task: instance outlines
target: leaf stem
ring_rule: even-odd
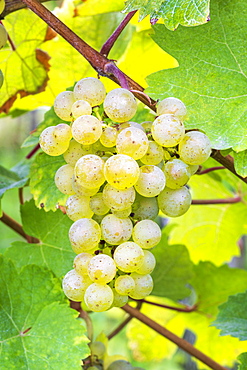
[[[125,75],[114,63],[115,62],[110,61],[109,63],[105,64],[104,69],[105,72],[107,76],[111,76],[111,75],[115,76],[118,80],[119,84],[121,87],[126,89],[129,90],[129,87],[128,82]]]
[[[236,197],[221,199],[200,199],[192,200],[192,203],[190,204],[197,205],[202,205],[219,204],[231,204],[238,203],[242,201],[242,197],[240,196],[236,196]]]
[[[27,7],[25,6],[21,0],[5,0],[5,8],[3,12],[0,16],[1,20],[2,19],[9,14],[16,11],[22,9]],[[51,0],[39,0],[39,2],[44,2],[49,1]]]
[[[132,300],[139,302],[148,304],[163,308],[180,312],[189,313],[195,311],[197,307],[196,305],[190,306],[192,307],[186,306],[182,307],[184,308],[178,307],[176,307],[162,304],[150,301],[143,299],[139,300],[133,299]]]
[[[24,238],[26,239],[28,243],[38,243],[40,242],[37,238],[29,236],[24,232],[22,225],[20,225],[20,224],[5,213],[3,211],[3,214],[1,218],[0,219],[5,225],[9,227]]]
[[[30,159],[40,148],[40,146],[38,143],[29,153],[28,155],[27,153],[26,159]]]
[[[243,177],[238,174],[237,173],[234,167],[234,161],[233,157],[229,155],[225,156],[224,156],[217,150],[213,150],[211,156],[213,158],[229,170],[240,179],[246,183],[247,183],[247,177]]]
[[[196,175],[201,175],[206,174],[213,171],[225,169],[227,168],[223,166],[217,166],[215,167],[208,168],[204,170],[200,170],[199,172],[196,172]]]

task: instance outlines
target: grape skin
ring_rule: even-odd
[[[88,102],[93,107],[97,105],[100,105],[104,100],[106,93],[105,88],[102,82],[99,80],[95,78],[91,77],[86,77],[88,78],[84,78],[77,82],[74,88],[74,95],[77,101],[78,100],[84,100]]]
[[[115,281],[115,288],[117,292],[118,293],[122,295],[128,295],[133,291],[135,287],[135,283],[133,278],[131,276],[127,275],[120,275]]]
[[[181,159],[186,163],[192,165],[199,165],[205,162],[209,157],[211,153],[211,144],[209,139],[206,135],[201,132],[197,131],[191,131],[186,134],[183,139],[179,145],[179,154]]]
[[[85,196],[81,196],[79,197],[76,195],[72,195],[67,199],[66,204],[66,213],[69,218],[74,221],[76,221],[82,218],[90,218],[92,217],[94,212],[91,210],[90,205],[90,197]]]
[[[120,190],[115,188],[109,184],[106,184],[103,190],[103,199],[106,205],[113,210],[120,211],[122,211],[132,206],[133,203],[135,199],[135,191],[134,187],[130,187],[130,188],[124,190]]]
[[[114,297],[112,305],[112,307],[123,307],[128,301],[128,295],[120,295],[113,287],[112,291],[113,290]]]
[[[89,309],[95,312],[101,312],[105,311],[111,307],[114,298],[112,289],[107,285],[102,285],[97,283],[93,283],[86,289],[84,297],[84,300],[86,304]]]
[[[101,237],[101,232],[100,227],[97,222],[91,219],[87,218],[83,218],[74,222],[70,228],[69,233],[69,237],[73,251],[77,254],[90,250],[98,245],[100,241]]]
[[[163,114],[172,114],[178,118],[182,121],[186,118],[187,112],[187,111],[186,107],[182,101],[176,98],[172,97],[167,97],[169,98],[164,99],[158,103],[157,108],[157,115],[159,116]]]
[[[92,108],[90,104],[87,101],[83,100],[77,100],[72,106],[71,110],[72,114],[75,119],[79,118],[80,116],[87,115],[91,115],[92,113]]]
[[[136,274],[137,273],[141,275],[151,274],[155,267],[156,263],[155,257],[154,256],[150,251],[146,250],[144,250],[144,259],[143,263],[140,268],[136,270]]]
[[[191,195],[189,189],[185,186],[182,187],[178,189],[172,189],[166,188],[162,191],[158,197],[158,201],[160,210],[166,215],[170,217],[177,217],[182,215],[187,212],[191,204],[192,198],[191,200]]]
[[[145,275],[141,275],[135,272],[130,275],[134,280],[135,284],[135,288],[134,290],[129,296],[134,299],[143,299],[151,293],[153,289],[153,282],[152,278],[149,274]]]
[[[146,153],[148,149],[148,139],[146,135],[143,131],[139,129],[134,127],[129,127],[131,128],[126,128],[120,132],[117,138],[116,145],[117,153],[120,154],[124,154],[128,155],[136,160],[137,160],[143,157]]]
[[[63,154],[64,160],[69,164],[72,166],[74,166],[79,159],[84,155],[86,154],[81,145],[81,144],[74,140],[71,140],[68,148]]]
[[[0,49],[4,47],[7,42],[8,38],[8,36],[7,32],[5,28],[1,23],[0,26]]]
[[[151,220],[142,220],[135,225],[133,229],[132,235],[134,242],[138,244],[141,248],[145,249],[149,249],[155,246],[160,242],[161,238],[161,232],[160,228],[157,223]]]
[[[117,134],[117,130],[114,127],[103,124],[102,127],[102,133],[100,139],[101,144],[108,148],[108,147],[112,147],[116,145]]]
[[[55,174],[55,178],[54,179],[56,187],[64,194],[69,195],[73,195],[76,193],[75,192],[72,186],[73,176],[74,172],[74,168],[68,164],[67,164],[60,167]]]
[[[112,90],[106,95],[104,102],[104,109],[108,117],[112,120],[119,123],[125,122],[130,120],[135,114],[137,110],[137,103],[132,93],[126,89],[120,88]]]
[[[82,301],[84,298],[84,294],[87,288],[92,282],[88,276],[83,276],[79,274],[74,270],[70,270],[65,276],[62,283],[63,289],[64,292],[67,297],[72,300],[78,302]]]
[[[143,196],[146,197],[153,197],[158,195],[164,188],[166,183],[166,179],[164,174],[162,170],[158,167],[153,165],[145,165],[141,167],[140,168],[140,175],[138,180],[134,186],[137,192]]]
[[[88,265],[88,274],[91,280],[97,283],[102,284],[106,284],[110,282],[115,277],[116,273],[116,265],[114,261],[110,256],[104,254],[101,254],[94,256],[90,261]]]
[[[83,275],[87,275],[88,273],[88,265],[90,261],[93,257],[93,255],[89,253],[80,253],[74,258],[73,267],[78,274]]]
[[[142,264],[144,260],[144,253],[141,247],[137,244],[133,242],[128,241],[121,244],[117,247],[114,253],[113,257],[117,266],[121,271],[126,272],[132,272],[137,270]]]
[[[145,155],[140,159],[143,164],[152,165],[156,165],[160,163],[163,159],[163,148],[159,144],[154,141],[149,141],[149,146],[147,151]]]
[[[76,163],[74,171],[77,182],[84,187],[89,189],[93,189],[97,187],[99,187],[103,184],[105,180],[104,173],[104,161],[98,156],[93,154],[89,154],[80,158]]]
[[[128,218],[122,218],[124,219],[119,218],[112,214],[109,214],[102,219],[101,226],[102,238],[108,243],[112,245],[116,245],[126,241],[130,239],[132,233],[133,227],[131,220]]]
[[[57,116],[63,120],[66,121],[71,121],[72,116],[71,113],[71,108],[75,101],[75,98],[73,92],[69,91],[63,91],[65,92],[61,92],[55,99],[54,106],[54,110]]]
[[[135,220],[140,221],[145,219],[149,219],[153,220],[158,216],[159,210],[157,199],[156,197],[148,198],[146,198],[142,196],[137,193],[136,196],[135,202],[133,203],[131,217],[132,215]]]
[[[64,142],[60,140],[58,135],[55,137],[54,133],[56,126],[50,126],[45,129],[42,132],[39,139],[39,143],[42,150],[47,154],[51,156],[57,156],[62,154],[66,152],[69,146],[69,142],[70,138]],[[64,124],[69,129],[70,131],[70,127],[68,125]]]
[[[151,128],[153,139],[160,145],[166,147],[172,147],[177,145],[183,138],[185,133],[185,129],[183,123],[177,118],[173,115],[169,114],[163,114],[155,119]]]
[[[91,350],[92,355],[97,356],[99,358],[101,358],[104,354],[106,352],[106,348],[104,344],[102,342],[98,341],[94,341],[89,344],[89,346]]]
[[[91,197],[90,203],[90,207],[93,212],[97,215],[104,215],[108,213],[110,209],[104,201],[103,194],[101,193],[97,193],[97,194]]]
[[[102,133],[102,125],[100,121],[95,117],[90,115],[84,115],[79,117],[73,122],[72,127],[72,135],[75,140],[81,144],[88,145],[95,143],[100,137]]]
[[[133,369],[132,365],[128,362],[124,360],[119,360],[112,362],[108,368],[106,369],[109,370],[133,370]]]
[[[167,162],[164,167],[164,171],[166,179],[166,186],[172,189],[177,189],[183,186],[187,183],[191,176],[191,173],[189,165],[178,159],[174,159]]]

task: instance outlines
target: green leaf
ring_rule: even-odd
[[[85,330],[81,320],[76,320],[77,313],[64,304],[59,304],[59,301],[63,300],[63,294],[58,280],[54,278],[50,272],[33,265],[25,266],[19,275],[12,262],[0,257],[0,279],[1,283],[0,298],[0,315],[1,367],[5,369],[23,369],[38,370],[56,368],[67,370],[69,368],[80,369],[80,360],[89,354],[87,343],[88,341],[84,334]]]
[[[238,152],[247,148],[246,120],[247,99],[246,95],[247,81],[246,55],[247,45],[247,40],[244,36],[246,32],[245,20],[247,16],[247,10],[245,1],[233,0],[212,1],[211,14],[211,21],[205,25],[193,29],[189,28],[179,28],[174,34],[161,25],[154,26],[155,34],[153,38],[158,45],[178,60],[180,67],[172,70],[164,70],[153,74],[147,78],[149,87],[146,92],[154,98],[162,99],[170,96],[174,96],[184,101],[188,109],[188,120],[185,124],[187,128],[197,128],[205,131],[212,142],[213,149],[226,149],[231,147]]]
[[[242,353],[242,354],[237,357],[239,358],[237,358],[240,364],[240,367],[239,365],[238,370],[247,370],[247,353]]]
[[[236,171],[239,175],[243,177],[247,177],[247,150],[239,152],[240,153],[233,152],[234,162],[234,166]]]
[[[57,205],[64,205],[68,197],[68,196],[61,193],[57,188],[54,181],[54,177],[57,170],[66,163],[63,158],[63,156],[52,157],[44,153],[41,153],[36,156],[34,161],[31,167],[30,176],[30,189],[35,201],[36,206],[43,209],[47,211],[51,210],[55,211]]]
[[[177,0],[179,1],[172,0],[168,1],[164,0],[128,0],[126,3],[125,12],[129,12],[138,9],[140,10],[140,20],[144,19],[148,15],[150,14],[150,20],[158,20],[159,18],[163,18],[165,26],[170,30],[175,30],[179,24],[186,26],[196,26],[207,22],[209,15],[209,0],[198,0],[194,1],[190,0]]]
[[[34,206],[34,202],[32,200],[25,203],[21,208],[22,221],[24,230],[27,234],[39,239],[40,243],[33,244],[22,242],[14,242],[10,248],[6,252],[6,256],[12,259],[16,264],[16,266],[21,267],[30,264],[35,264],[46,267],[60,277],[66,274],[72,267],[75,255],[71,248],[68,236],[68,231],[72,223],[70,219],[59,210],[55,213],[51,211],[47,212],[38,209]]]
[[[22,161],[24,162],[20,163],[14,167],[10,170],[7,169],[1,166],[0,167],[0,197],[2,197],[4,193],[8,190],[15,188],[20,188],[26,185],[27,181],[28,181],[28,177],[30,166],[30,164],[26,161]]]

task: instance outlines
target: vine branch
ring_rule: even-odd
[[[195,311],[197,307],[197,305],[194,305],[190,307],[189,306],[179,307],[171,306],[158,303],[146,300],[147,299],[136,300],[132,298],[132,300],[139,302],[148,304],[163,308],[170,309],[168,310],[173,310],[179,312],[189,313]]]
[[[16,11],[27,7],[26,6],[21,0],[5,0],[5,8],[2,14],[1,15],[1,19],[2,19],[9,14]],[[46,2],[51,0],[39,0],[39,2]]]
[[[227,169],[223,166],[215,166],[217,167],[206,168],[208,169],[198,171],[197,173],[196,171],[196,175],[201,175],[209,173],[213,171],[225,169]]]
[[[24,238],[26,239],[28,243],[39,243],[39,241],[37,238],[33,237],[30,236],[25,233],[22,226],[20,224],[5,213],[3,211],[3,214],[0,220],[2,222]]]
[[[236,196],[236,197],[221,199],[200,199],[192,200],[192,205],[203,205],[220,204],[231,204],[238,203],[242,201],[242,197],[240,196]]]

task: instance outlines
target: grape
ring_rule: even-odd
[[[8,38],[8,36],[7,32],[5,28],[1,23],[0,26],[0,49],[4,47],[7,42]]]
[[[96,117],[89,115],[84,115],[79,117],[73,122],[72,127],[72,134],[74,139],[78,142],[85,145],[89,145],[95,143],[100,137],[102,133],[102,126],[101,121],[99,121]]]
[[[133,242],[129,241],[121,244],[117,247],[114,253],[114,259],[117,266],[121,271],[126,272],[132,272],[137,270],[142,264],[144,260],[144,253],[141,247],[137,244]]]
[[[82,186],[86,188],[93,189],[97,187],[99,187],[103,184],[105,180],[104,175],[104,161],[98,156],[93,154],[89,154],[82,157],[76,162],[75,169],[74,169],[76,181]]]
[[[111,210],[113,214],[119,218],[127,218],[129,215],[130,217],[130,215],[132,211],[132,207],[129,207],[121,211]]]
[[[95,214],[98,215],[104,215],[108,213],[110,209],[110,207],[109,207],[105,204],[104,199],[102,193],[98,193],[92,197],[90,201],[90,207]]]
[[[78,254],[91,249],[97,246],[101,238],[101,234],[100,227],[97,222],[91,219],[87,218],[83,218],[74,222],[70,228],[69,233],[69,238],[72,245],[72,248],[76,254]]]
[[[163,172],[159,167],[152,165],[145,165],[141,167],[140,168],[140,175],[138,180],[134,186],[135,186],[136,191],[140,194],[145,197],[153,197],[158,195],[163,190],[165,186],[166,180],[165,176]]]
[[[80,219],[81,218],[90,218],[93,216],[93,212],[94,213],[90,207],[90,197],[84,196],[72,195],[67,199],[66,204],[66,213],[69,218],[74,221],[76,221]]]
[[[57,142],[57,143],[61,145],[66,143],[67,142],[69,143],[72,137],[71,129],[69,125],[67,124],[62,123],[55,126],[54,125],[53,135]]]
[[[0,69],[0,89],[2,86],[4,81],[4,77],[2,72]]]
[[[83,275],[88,275],[88,265],[90,261],[93,257],[93,255],[88,253],[80,253],[74,258],[73,267],[78,274]]]
[[[133,203],[131,216],[136,220],[139,221],[146,219],[154,219],[158,216],[159,210],[157,199],[156,197],[148,198],[146,198],[138,194],[136,194],[136,198],[134,203]]]
[[[153,122],[151,121],[145,121],[141,123],[142,126],[146,133],[147,134],[151,134],[151,129]]]
[[[132,235],[134,242],[138,244],[141,248],[148,249],[149,249],[155,246],[160,242],[161,238],[161,232],[160,228],[157,223],[151,220],[142,220],[135,225],[133,229]]]
[[[111,288],[107,285],[102,285],[97,283],[93,283],[86,289],[84,297],[85,302],[89,309],[95,312],[101,312],[105,311],[111,307],[113,300],[113,292]]]
[[[62,154],[65,153],[69,146],[69,139],[65,142],[61,142],[61,140],[59,140],[58,136],[54,137],[54,131],[56,126],[50,126],[45,129],[42,132],[39,139],[39,143],[42,150],[47,154],[51,156],[57,156]],[[70,130],[70,128],[67,124],[68,129]]]
[[[108,117],[112,120],[119,123],[128,121],[134,116],[137,110],[137,103],[134,96],[131,92],[126,89],[120,88],[116,88],[108,93],[105,99],[104,104],[104,109]]]
[[[105,163],[104,171],[105,177],[108,183],[114,187],[121,190],[129,188],[133,186],[137,181],[139,177],[140,171],[137,162],[132,158],[126,155],[119,154],[110,157]]]
[[[92,108],[90,104],[87,101],[83,100],[77,100],[72,106],[71,111],[74,118],[76,119],[81,116],[86,115],[91,115],[92,113]]]
[[[91,77],[87,77],[82,79],[78,81],[74,88],[74,95],[77,101],[78,100],[84,100],[90,103],[91,106],[93,107],[102,103],[103,103],[106,93],[105,88],[102,82],[99,80],[95,78]]]
[[[3,12],[5,8],[5,0],[0,0],[0,14],[3,13]]]
[[[54,110],[57,116],[63,120],[66,121],[71,121],[72,116],[71,113],[71,108],[75,101],[75,98],[73,92],[69,91],[63,91],[65,92],[61,92],[55,99],[54,106]]]
[[[148,139],[146,135],[143,131],[139,129],[134,127],[129,127],[131,128],[126,128],[120,132],[117,138],[116,145],[116,147],[118,154],[124,154],[128,155],[136,160],[142,158],[146,153],[148,149]]]
[[[199,167],[199,165],[188,165],[191,173],[191,175],[193,175],[198,171]]]
[[[167,162],[164,167],[164,171],[166,179],[166,186],[172,189],[177,189],[181,187],[187,183],[191,176],[191,172],[189,166],[189,165],[178,159],[174,159]]]
[[[88,265],[88,274],[91,280],[100,284],[105,284],[110,282],[115,277],[116,273],[116,265],[114,261],[110,256],[104,254],[100,254],[95,256],[90,260],[90,261]]]
[[[123,307],[128,301],[128,295],[120,295],[119,292],[118,294],[114,288],[112,289],[113,291],[114,297],[112,305],[112,307]]]
[[[153,269],[154,270],[156,263],[155,257],[154,256],[150,251],[146,250],[144,250],[144,261],[140,268],[136,270],[136,274],[137,273],[141,275],[144,275],[152,273]]]
[[[112,362],[108,368],[106,369],[109,370],[133,370],[133,369],[132,365],[128,362],[124,360],[119,360]]]
[[[130,239],[132,233],[133,227],[131,220],[129,218],[125,218],[121,219],[112,214],[109,214],[102,219],[101,226],[102,238],[108,243],[112,245],[116,245]]]
[[[103,126],[102,124],[102,133],[100,139],[100,141],[102,144],[103,145],[108,148],[108,147],[112,147],[116,145],[117,133],[117,132],[116,128],[104,124]]]
[[[189,190],[187,187],[183,186],[182,188],[173,190],[173,189],[166,188],[162,191],[158,197],[158,202],[160,210],[166,215],[170,217],[177,217],[182,215],[187,212],[190,206],[191,202],[191,195]]]
[[[153,138],[159,145],[166,147],[172,147],[177,145],[183,138],[185,133],[185,129],[183,123],[177,118],[173,115],[169,114],[163,114],[155,119],[155,121],[154,121],[151,129]]]
[[[201,132],[197,131],[191,131],[186,134],[183,139],[179,145],[179,153],[181,160],[191,165],[198,165],[204,163],[209,157],[211,153],[211,144],[209,139],[206,135]]]
[[[83,300],[85,291],[92,282],[88,276],[84,276],[80,275],[74,270],[70,270],[65,276],[62,283],[64,294],[70,299],[74,301],[79,302]]]
[[[176,98],[172,97],[169,97],[159,102],[157,106],[157,115],[159,116],[163,114],[172,114],[180,120],[182,121],[186,118],[187,112],[187,111],[186,107],[182,101]]]
[[[122,211],[130,207],[133,203],[135,199],[135,191],[134,187],[130,187],[130,188],[124,190],[120,190],[115,188],[109,184],[106,184],[103,190],[103,199],[105,203],[111,210],[118,211]]]
[[[64,194],[70,195],[74,195],[76,193],[75,192],[72,186],[73,176],[74,172],[74,168],[68,164],[61,166],[56,172],[54,180],[56,186],[59,190],[61,192]]]
[[[91,342],[89,345],[89,346],[91,350],[92,355],[94,355],[100,358],[102,358],[102,357],[105,353],[106,352],[106,348],[104,344],[103,343],[99,341],[94,341],[96,342]]]
[[[65,153],[63,155],[65,161],[72,166],[73,166],[76,164],[77,160],[81,158],[83,155],[87,154],[84,149],[83,149],[81,144],[74,140],[71,140],[69,144],[69,146]]]
[[[147,151],[145,155],[140,159],[142,163],[146,164],[155,165],[159,164],[163,159],[163,156],[164,154],[162,146],[161,146],[154,141],[149,141],[149,146]]]
[[[122,275],[118,277],[117,278],[115,281],[115,288],[116,292],[122,295],[128,295],[133,291],[135,287],[135,283],[133,278],[131,276],[127,275]]]
[[[152,292],[153,288],[153,282],[152,278],[149,274],[145,275],[141,275],[135,272],[130,275],[134,280],[135,284],[135,288],[134,290],[129,296],[134,299],[142,299],[149,295]]]
[[[74,176],[73,175],[72,186],[76,194],[80,196],[88,196],[90,197],[98,193],[99,189],[100,189],[99,187],[90,189],[84,187],[79,184],[77,180],[76,180]]]

